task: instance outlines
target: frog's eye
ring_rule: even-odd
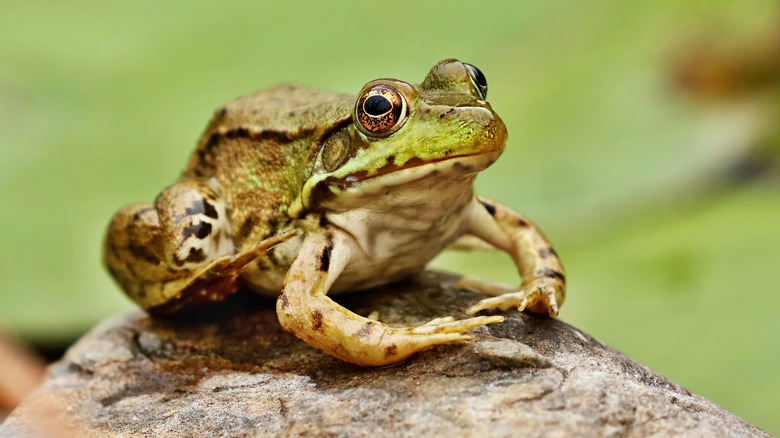
[[[370,136],[383,136],[390,135],[402,126],[407,118],[407,102],[398,90],[388,85],[376,85],[365,90],[358,100],[355,109],[356,117],[363,130]]]
[[[486,79],[483,73],[479,69],[472,65],[465,62],[464,64],[475,87],[483,100],[486,99],[487,91],[488,87]]]

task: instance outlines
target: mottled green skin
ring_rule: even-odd
[[[257,92],[229,103],[217,110],[201,138],[182,179],[215,177],[229,208],[235,244],[240,248],[243,241],[256,242],[276,233],[280,227],[289,226],[291,219],[298,216],[298,212],[290,212],[290,207],[299,197],[303,186],[314,168],[317,151],[324,137],[336,127],[351,119],[354,96],[334,93],[291,84],[287,84]]]
[[[338,94],[294,85],[283,85],[258,92],[226,104],[215,113],[180,179],[159,195],[153,204],[131,204],[115,215],[108,232],[104,257],[106,265],[125,291],[144,308],[169,313],[199,302],[220,299],[243,283],[260,292],[277,295],[304,242],[332,226],[354,236],[364,256],[355,258],[334,285],[332,293],[380,284],[419,272],[433,256],[466,231],[466,205],[473,201],[471,186],[476,174],[492,164],[502,151],[507,137],[505,125],[485,101],[466,65],[454,59],[438,63],[419,86],[392,79],[370,81],[357,95]],[[372,131],[356,117],[361,96],[375,85],[393,88],[400,116],[388,128]],[[294,229],[301,232],[297,237],[286,236],[284,243],[265,240]]]
[[[461,117],[448,117],[456,106],[476,105],[480,97],[460,64],[445,60],[435,66],[422,84],[415,86],[397,80],[378,80],[367,83],[364,89],[379,83],[390,84],[406,96],[410,112],[409,118],[399,130],[386,138],[371,137],[362,132],[352,118],[357,95],[339,94],[288,84],[257,92],[229,103],[218,110],[202,136],[182,179],[215,177],[229,208],[235,244],[239,249],[291,227],[291,222],[313,212],[321,213],[329,209],[339,209],[338,196],[346,190],[358,190],[366,179],[454,157],[485,153],[501,149],[506,133],[504,125],[495,113],[485,112],[485,121],[469,115],[475,123],[466,123]],[[341,166],[335,168],[323,153],[329,150],[323,145],[331,138],[337,139]],[[490,107],[486,102],[480,101],[480,105]]]

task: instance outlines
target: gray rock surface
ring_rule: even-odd
[[[1,437],[176,436],[427,436],[624,437],[671,436],[712,437],[727,436],[764,437],[769,435],[565,323],[546,317],[507,311],[507,321],[472,330],[477,341],[435,347],[394,366],[371,369],[343,363],[312,348],[282,330],[276,320],[272,301],[240,293],[221,305],[208,307],[176,320],[151,320],[141,312],[107,320],[78,342],[61,361],[51,366],[46,383],[17,409],[0,428]],[[343,304],[364,316],[377,309],[382,320],[393,325],[418,325],[438,316],[466,317],[462,311],[479,298],[478,294],[450,287],[457,277],[428,272],[411,281],[338,299]]]

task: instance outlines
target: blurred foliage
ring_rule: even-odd
[[[392,6],[364,3],[158,1],[110,2],[79,0],[69,2],[5,0],[0,6],[0,233],[0,325],[40,344],[70,340],[105,316],[132,308],[100,266],[101,239],[111,214],[130,201],[149,201],[178,175],[214,107],[237,96],[287,80],[344,92],[357,92],[367,80],[390,76],[418,83],[437,60],[453,56],[477,65],[488,76],[491,103],[508,125],[510,139],[504,157],[478,179],[478,193],[518,209],[536,221],[557,246],[567,268],[571,286],[562,318],[772,433],[780,433],[780,421],[772,410],[780,404],[780,380],[773,365],[780,359],[780,327],[772,314],[779,303],[780,181],[771,175],[746,183],[740,167],[760,145],[776,140],[777,95],[769,92],[705,102],[677,90],[670,79],[674,59],[686,58],[686,43],[702,37],[753,44],[777,23],[776,1],[659,0],[644,2],[523,1],[497,4],[465,2],[394,2]],[[434,265],[492,279],[518,281],[507,258],[499,254],[444,254]]]

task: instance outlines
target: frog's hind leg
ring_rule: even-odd
[[[240,254],[236,254],[225,204],[211,186],[202,181],[188,180],[171,185],[159,195],[154,204],[132,204],[122,209],[114,216],[105,241],[104,260],[110,272],[127,294],[142,307],[154,313],[171,313],[200,302],[220,300],[238,288],[237,278],[245,265],[294,234],[281,235],[267,240]]]
[[[504,320],[501,316],[486,316],[474,317],[463,320],[454,320],[450,317],[437,319],[417,327],[393,328],[375,320],[360,316],[339,305],[326,296],[328,290],[351,260],[353,253],[356,257],[365,256],[353,238],[347,232],[332,228],[322,233],[307,235],[302,248],[287,275],[282,293],[277,302],[277,312],[281,326],[309,344],[344,361],[365,366],[379,366],[398,362],[417,352],[434,345],[474,339],[470,335],[462,333],[471,328]]]

